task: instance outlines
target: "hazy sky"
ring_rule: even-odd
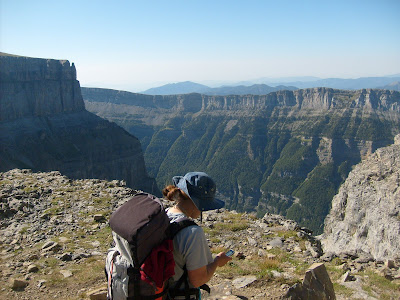
[[[0,51],[25,56],[70,60],[76,64],[78,79],[82,86],[92,86],[139,91],[150,87],[172,82],[187,81],[203,82],[208,80],[227,81],[251,80],[263,77],[313,76],[325,78],[330,77],[354,78],[370,76],[382,76],[400,73],[400,0],[351,0],[339,1],[311,0],[237,1],[233,0],[139,1],[80,1],[0,0]]]

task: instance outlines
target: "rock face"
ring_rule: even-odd
[[[115,122],[139,138],[142,145],[149,175],[155,177],[160,186],[170,180],[172,176],[192,170],[203,170],[215,178],[220,196],[227,203],[226,208],[239,211],[256,212],[260,218],[267,212],[283,215],[298,222],[318,234],[322,233],[324,218],[328,214],[333,197],[353,166],[379,148],[392,144],[394,136],[400,132],[400,92],[384,90],[367,90],[349,91],[319,88],[291,91],[280,91],[264,95],[246,95],[212,96],[196,94],[161,96],[144,95],[112,90],[83,88],[82,93],[87,109],[99,116]]]
[[[382,260],[400,258],[400,134],[395,139],[394,145],[379,149],[372,155],[364,160],[353,169],[333,200],[331,210],[325,221],[325,229],[322,238],[322,244],[325,252],[341,253],[346,252],[364,252],[371,255],[376,259]]]
[[[74,64],[70,65],[69,61],[65,60],[58,60],[20,57],[1,55],[0,61],[1,67],[0,71],[1,87],[1,103],[0,120],[1,122],[30,117],[38,117],[51,116],[61,113],[80,112],[85,110],[80,90],[80,85],[76,78],[76,70]]]
[[[2,54],[0,58],[0,161],[0,172],[15,168],[27,168],[37,171],[45,171],[58,170],[73,178],[92,178],[125,180],[128,186],[159,194],[154,180],[147,175],[146,169],[140,143],[137,138],[133,136],[115,124],[100,118],[85,110],[79,83],[76,78],[75,66],[67,61],[21,57]]]

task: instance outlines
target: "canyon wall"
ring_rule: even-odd
[[[48,171],[57,170],[72,178],[89,178],[114,179],[124,180],[130,187],[160,194],[155,181],[147,175],[143,154],[139,140],[117,125],[88,112],[85,108],[76,74],[75,66],[68,61],[64,60],[43,59],[14,56],[1,53],[0,59],[0,171],[4,171],[14,168],[27,168],[36,171]]]
[[[144,149],[146,165],[150,176],[155,176],[159,186],[170,180],[172,176],[194,170],[203,170],[215,178],[220,198],[226,201],[227,208],[239,211],[254,211],[261,217],[267,212],[283,215],[321,234],[324,220],[330,209],[332,199],[354,165],[370,155],[377,149],[393,143],[394,136],[400,132],[400,93],[395,91],[365,89],[356,91],[338,90],[327,88],[316,88],[292,91],[279,91],[264,95],[243,95],[211,96],[199,94],[189,94],[162,96],[145,95],[105,89],[82,88],[82,94],[88,110],[121,126],[139,138]]]

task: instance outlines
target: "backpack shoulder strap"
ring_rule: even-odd
[[[173,239],[178,232],[187,227],[192,226],[198,226],[194,221],[189,219],[185,217],[186,218],[181,218],[176,221],[172,222],[169,227],[168,230],[167,234],[168,238]]]

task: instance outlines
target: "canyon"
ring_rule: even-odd
[[[333,197],[353,166],[379,148],[393,143],[394,136],[400,132],[400,93],[395,91],[366,89],[353,91],[319,88],[290,91],[279,91],[263,95],[242,95],[212,96],[193,93],[167,96],[138,94],[121,91],[91,88],[81,88],[87,110],[116,123],[139,138],[143,149],[147,168],[150,176],[155,177],[160,187],[176,175],[180,175],[192,170],[201,170],[207,172],[216,180],[219,197],[226,201],[228,209],[251,212],[255,212],[261,217],[267,212],[280,214],[294,220],[318,233],[322,233],[324,220],[329,211]]]

